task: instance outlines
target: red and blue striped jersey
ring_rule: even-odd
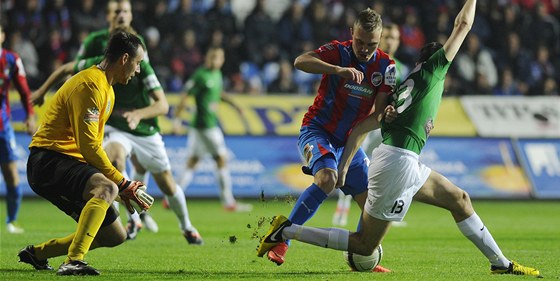
[[[396,82],[396,71],[394,61],[380,49],[376,50],[372,58],[367,62],[358,61],[352,49],[352,41],[339,42],[335,40],[320,47],[314,51],[325,62],[343,67],[353,67],[365,73],[363,81],[359,84],[336,75],[323,74],[316,98],[304,116],[302,126],[320,126],[330,134],[335,145],[343,145],[354,126],[373,112],[375,99],[378,93],[389,95],[395,86]]]
[[[30,99],[30,92],[26,78],[25,71],[23,67],[22,61],[17,54],[2,48],[0,51],[0,132],[4,131],[4,129],[9,121],[10,117],[10,112],[9,95],[10,83],[13,81],[15,87],[20,94],[23,107],[28,116],[33,113],[33,108]]]

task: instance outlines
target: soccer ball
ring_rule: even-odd
[[[374,251],[372,255],[366,256],[359,255],[354,253],[352,253],[345,251],[343,253],[344,258],[349,267],[354,271],[361,271],[359,272],[369,271],[373,270],[381,261],[383,254],[383,250],[380,244]]]

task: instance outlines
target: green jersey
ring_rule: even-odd
[[[109,39],[111,34],[108,29],[103,29],[91,33],[85,38],[77,54],[76,61],[84,59],[98,56],[103,55],[108,44]],[[137,35],[140,39],[145,46],[143,36]],[[149,61],[148,58],[147,52],[145,52],[144,60]]]
[[[140,65],[141,71],[129,81],[127,85],[117,84],[113,86],[115,94],[115,103],[113,111],[107,123],[109,125],[126,132],[140,136],[149,136],[158,133],[160,129],[158,123],[157,117],[142,119],[134,130],[130,129],[126,120],[122,115],[125,112],[149,106],[152,102],[150,95],[151,92],[162,88],[150,64],[143,60]],[[103,60],[103,56],[98,56],[78,61],[74,66],[74,71],[77,72],[99,63]]]
[[[193,74],[191,78],[186,82],[184,90],[190,95],[194,97],[196,105],[196,112],[192,121],[192,126],[196,128],[203,129],[216,127],[218,124],[217,111],[223,89],[222,74],[220,70],[213,70],[203,67],[199,67]]]
[[[446,59],[443,48],[435,53],[425,62],[416,66],[411,72],[404,82],[400,84],[393,94],[389,97],[389,103],[397,109],[398,116],[393,122],[389,123],[382,122],[382,129],[383,143],[389,145],[409,150],[418,153],[419,155],[430,133],[433,128],[443,93],[445,77],[451,62]]]
[[[407,73],[404,72],[408,70],[406,66],[401,62],[397,59],[393,57],[394,63],[395,61],[396,73],[396,81],[397,85],[399,85],[405,77],[403,76]]]
[[[104,29],[102,30],[96,31],[89,34],[84,40],[77,54],[76,61],[81,60],[87,58],[96,57],[102,55],[108,44],[110,33],[108,29]]]

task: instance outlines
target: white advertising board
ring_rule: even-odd
[[[479,136],[486,137],[503,137],[526,138],[560,138],[560,97],[516,97],[482,96],[468,96],[460,98],[462,105],[469,117],[475,125]]]

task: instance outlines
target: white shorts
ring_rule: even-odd
[[[382,144],[372,152],[372,160],[368,172],[368,197],[365,204],[364,209],[371,216],[382,220],[391,221],[402,221],[408,210],[412,201],[413,197],[426,181],[431,173],[431,169],[419,161],[419,156],[415,153],[408,150],[387,145]]]
[[[104,147],[111,142],[116,142],[122,145],[125,149],[127,156],[134,154],[137,158],[139,163],[148,171],[154,174],[158,174],[171,169],[170,163],[162,137],[159,133],[149,136],[137,136],[117,129],[106,124],[105,129],[105,134],[103,144]]]
[[[227,149],[225,145],[224,135],[219,127],[215,127],[213,128],[204,129],[190,128],[187,141],[187,156],[197,156],[200,158],[207,154],[214,156],[220,156],[225,157],[227,154]]]

